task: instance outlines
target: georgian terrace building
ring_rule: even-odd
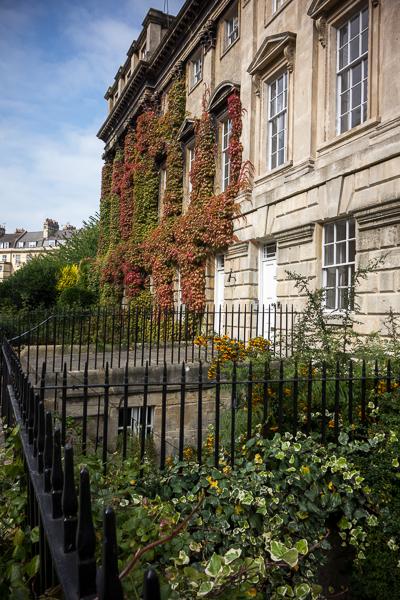
[[[46,219],[43,226],[43,230],[39,231],[27,231],[23,229],[18,229],[13,233],[6,233],[5,226],[0,226],[0,282],[12,275],[35,256],[63,245],[72,235],[76,228],[66,224],[61,230],[58,223],[51,219]]]
[[[311,277],[312,285],[326,288],[326,309],[341,309],[356,265],[384,255],[384,262],[362,283],[360,299],[365,331],[377,328],[390,307],[400,313],[400,71],[400,42],[397,0],[208,0],[187,0],[175,18],[153,9],[147,14],[138,40],[133,42],[107,93],[109,113],[97,136],[105,142],[105,161],[109,161],[149,97],[156,98],[162,111],[173,76],[182,71],[186,81],[186,116],[180,131],[184,165],[183,208],[189,203],[190,185],[189,174],[193,157],[193,118],[201,116],[204,84],[210,89],[208,107],[215,121],[217,141],[215,190],[223,190],[229,178],[229,155],[227,151],[231,124],[227,116],[226,98],[234,89],[238,90],[243,108],[243,158],[253,164],[252,190],[239,194],[240,214],[233,220],[237,241],[207,264],[207,301],[218,305],[288,303],[300,308],[302,303],[287,270]],[[160,197],[167,173],[160,167]]]

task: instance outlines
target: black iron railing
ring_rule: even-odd
[[[54,430],[55,415],[45,404],[43,395],[36,394],[11,347],[4,342],[1,357],[1,415],[9,425],[18,425],[27,477],[27,521],[31,528],[39,527],[39,541],[37,551],[39,558],[39,571],[32,583],[32,596],[38,598],[47,591],[60,586],[65,600],[91,599],[110,600],[124,600],[118,567],[115,516],[112,507],[105,508],[103,518],[103,536],[102,569],[96,569],[96,538],[93,524],[89,472],[85,467],[80,471],[78,500],[74,475],[73,447],[70,442],[64,443],[62,430],[57,426]],[[160,600],[159,578],[151,568],[144,573],[143,591],[145,599]]]
[[[354,437],[366,435],[369,423],[376,419],[375,409],[379,406],[381,396],[399,387],[399,376],[394,376],[390,359],[380,371],[378,363],[367,365],[365,361],[331,365],[321,364],[294,365],[281,360],[227,366],[217,363],[211,380],[203,364],[164,365],[152,368],[146,363],[141,371],[126,364],[124,374],[106,364],[103,372],[91,372],[86,364],[82,375],[70,374],[65,363],[61,380],[43,364],[38,386],[31,382],[11,344],[4,339],[2,346],[1,411],[7,422],[19,424],[26,467],[29,494],[28,519],[31,526],[40,526],[40,572],[34,586],[37,595],[57,583],[63,588],[66,598],[123,598],[117,568],[114,513],[108,508],[104,514],[104,543],[102,577],[96,579],[95,542],[91,513],[89,474],[85,469],[80,474],[79,502],[76,495],[73,471],[73,451],[71,440],[84,455],[95,451],[102,457],[103,469],[107,471],[109,452],[120,451],[122,459],[136,453],[140,461],[145,460],[149,439],[155,444],[155,456],[162,470],[170,460],[207,462],[218,468],[222,459],[234,468],[243,443],[259,431],[266,437],[285,432],[312,434],[323,443],[339,441],[341,432]],[[158,589],[157,576],[151,571],[145,578]],[[145,598],[156,597],[145,591]]]
[[[292,307],[273,304],[268,306],[208,307],[202,312],[193,312],[183,308],[167,310],[153,309],[99,309],[94,312],[72,312],[57,314],[36,313],[10,321],[7,317],[0,319],[7,338],[11,340],[26,371],[35,375],[37,381],[40,367],[43,361],[47,363],[47,371],[61,372],[65,362],[69,371],[81,371],[87,362],[89,369],[104,368],[108,361],[110,368],[123,368],[127,362],[130,366],[169,364],[179,364],[184,361],[188,362],[209,361],[215,354],[214,337],[225,335],[244,342],[259,336],[269,340],[271,353],[278,358],[290,356],[293,350],[295,327],[299,314]],[[209,336],[210,342],[204,349],[195,344],[198,335]]]

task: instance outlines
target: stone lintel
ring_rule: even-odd
[[[275,234],[275,238],[277,241],[279,248],[289,247],[295,245],[303,244],[312,242],[315,227],[315,223],[311,223],[293,228],[285,231],[279,232]]]
[[[248,254],[248,242],[242,242],[229,247],[227,254],[227,260],[236,258],[242,256],[247,256]]]
[[[398,199],[369,208],[358,211],[354,213],[360,231],[388,226],[396,224],[400,224],[400,196]]]

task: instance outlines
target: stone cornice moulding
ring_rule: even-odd
[[[287,62],[289,72],[293,71],[294,65],[296,34],[292,32],[285,32],[278,34],[272,35],[265,38],[255,55],[247,70],[250,75],[258,77],[267,70],[270,65],[278,58],[283,56]]]
[[[289,247],[295,245],[303,244],[312,242],[315,228],[315,223],[311,223],[293,228],[282,232],[278,232],[274,234],[274,236],[278,244],[278,248]]]
[[[229,247],[227,253],[227,258],[234,258],[242,256],[247,256],[248,254],[249,243],[247,242],[241,242]]]
[[[217,31],[217,22],[213,19],[209,19],[205,24],[200,31],[199,38],[199,42],[201,46],[202,44],[204,51],[205,55],[210,49],[214,49],[216,47]]]
[[[358,211],[355,211],[354,216],[357,221],[358,227],[360,231],[399,224],[400,222],[400,197],[390,201],[376,206]]]

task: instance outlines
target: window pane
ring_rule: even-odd
[[[285,128],[285,117],[284,115],[280,115],[278,118],[278,130],[281,131]]]
[[[355,67],[352,68],[352,86],[354,86],[360,82],[362,78],[362,63],[358,63]]]
[[[284,164],[284,149],[280,149],[282,150],[279,150],[279,163],[277,164],[281,165]]]
[[[349,267],[345,266],[343,267],[339,267],[338,270],[338,286],[340,287],[347,286],[348,284],[348,268]]]
[[[347,45],[340,49],[339,52],[339,68],[341,69],[348,64],[348,47]]]
[[[277,149],[277,136],[273,136],[271,142],[271,149],[272,153],[275,153]]]
[[[361,83],[360,83],[353,88],[352,95],[352,103],[353,107],[359,106],[361,103]]]
[[[334,268],[328,268],[326,271],[326,287],[332,287],[332,288],[336,287],[336,269]]]
[[[348,28],[347,23],[345,26],[340,29],[339,39],[339,43],[340,47],[344,46],[348,41]]]
[[[341,264],[346,262],[346,242],[341,242],[336,245],[336,262],[337,264]]]
[[[277,121],[278,120],[274,119],[271,124],[272,134],[272,136],[275,136],[277,133]]]
[[[277,165],[276,166],[276,161],[277,155],[276,154],[272,154],[271,159],[271,169],[274,169]]]
[[[366,29],[368,26],[368,9],[365,9],[362,13],[362,30]]]
[[[338,293],[338,309],[340,310],[344,310],[347,308],[349,297],[349,291],[347,287],[343,288],[339,288]]]
[[[344,92],[349,89],[349,70],[346,70],[341,76],[341,92]]]
[[[350,62],[354,61],[359,55],[359,38],[357,37],[350,41]]]
[[[354,127],[360,124],[361,122],[361,107],[357,107],[359,108],[355,108],[352,112],[352,127]]]
[[[326,292],[326,307],[329,309],[335,309],[335,302],[336,290],[334,289],[327,289]]]
[[[334,224],[332,223],[325,226],[325,243],[333,242],[334,240]]]
[[[355,260],[355,240],[353,240],[349,242],[349,252],[348,261],[350,262],[354,262]]]
[[[361,52],[362,54],[366,52],[368,49],[368,31],[364,31],[362,34],[361,39]]]
[[[346,114],[347,115],[342,116],[340,120],[340,132],[344,132],[348,130],[348,115]]]
[[[333,244],[331,245],[325,246],[324,257],[324,265],[327,266],[333,264],[334,264],[334,246]]]
[[[345,240],[346,238],[346,229],[347,231],[346,221],[341,221],[337,223],[336,228],[336,238],[338,241]]]
[[[350,220],[349,223],[349,238],[354,238],[355,236],[355,222],[354,220]]]
[[[360,18],[358,14],[350,21],[350,39],[357,35],[359,33],[360,29]]]
[[[349,98],[350,100],[349,92],[345,92],[345,93],[341,95],[341,102],[340,111],[342,115],[348,112],[350,107],[349,106]]]
[[[279,149],[283,149],[284,147],[284,132],[280,132],[282,133],[279,133]]]

